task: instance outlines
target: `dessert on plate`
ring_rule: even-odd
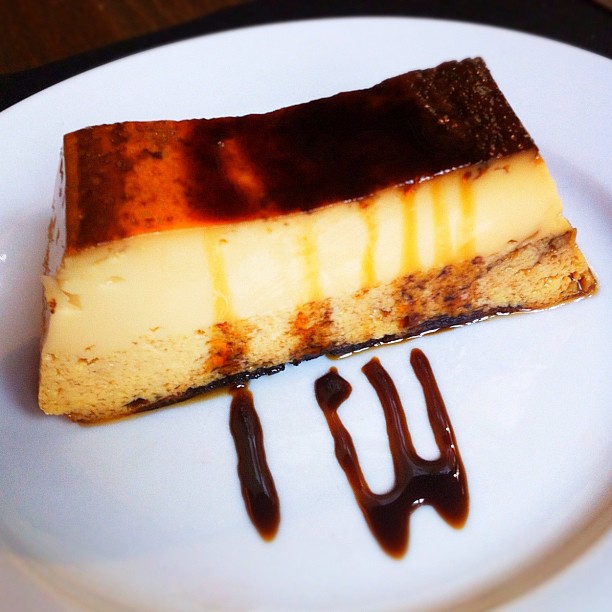
[[[325,353],[340,353],[502,313],[546,308],[593,292],[597,283],[575,241],[576,231],[565,218],[554,183],[536,145],[507,102],[481,59],[469,59],[397,76],[366,90],[352,91],[263,114],[182,121],[129,122],[85,128],[65,136],[44,281],[46,308],[40,371],[39,405],[49,414],[65,414],[75,421],[100,421],[172,403],[217,386],[243,381]]]

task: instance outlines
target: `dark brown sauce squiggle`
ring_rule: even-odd
[[[280,503],[272,475],[267,463],[261,424],[255,409],[252,394],[245,386],[229,388],[232,398],[230,410],[230,428],[234,441],[238,458],[237,468],[243,497],[250,519],[263,539],[269,541],[275,537],[280,523]]]
[[[467,518],[469,501],[466,476],[448,414],[428,360],[420,350],[413,349],[410,360],[413,369],[423,389],[430,423],[441,456],[434,460],[424,460],[417,454],[412,442],[399,396],[392,380],[377,358],[370,360],[362,369],[377,393],[384,412],[395,474],[395,484],[388,492],[380,494],[371,491],[363,475],[352,439],[337,414],[338,409],[351,393],[351,385],[333,368],[315,382],[315,394],[334,439],[336,456],[345,473],[370,529],[382,548],[391,556],[399,558],[406,554],[409,538],[409,519],[412,512],[422,504],[431,504],[445,521],[457,528],[462,527]]]

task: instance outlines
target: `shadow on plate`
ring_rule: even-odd
[[[0,362],[0,392],[4,397],[4,410],[10,410],[15,408],[25,413],[30,417],[40,418],[45,416],[38,406],[37,392],[38,388],[38,370],[40,337],[34,337],[16,349],[8,353]]]

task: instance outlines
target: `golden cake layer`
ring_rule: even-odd
[[[262,115],[204,120],[135,122],[88,128],[66,135],[45,287],[48,309],[41,360],[40,403],[43,411],[82,421],[99,421],[170,403],[218,385],[282,369],[284,364],[477,319],[500,312],[543,308],[593,292],[596,283],[575,242],[575,231],[562,215],[562,206],[546,166],[532,140],[493,81],[481,59],[454,62],[392,78],[368,90],[349,92]]]

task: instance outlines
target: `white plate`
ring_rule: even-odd
[[[266,26],[198,38],[139,54],[69,79],[1,113],[0,120],[0,599],[12,610],[130,609],[134,610],[403,608],[477,607],[502,602],[548,579],[544,587],[510,606],[534,610],[560,596],[592,610],[612,595],[605,571],[612,559],[606,513],[612,466],[612,394],[610,348],[612,174],[610,170],[612,63],[602,58],[558,43],[498,29],[430,20],[354,18]],[[273,543],[263,543],[248,520],[240,495],[228,422],[229,398],[224,394],[105,426],[83,427],[39,413],[35,398],[40,309],[39,275],[62,134],[85,125],[126,120],[213,116],[261,111],[375,83],[388,76],[452,59],[481,54],[544,154],[559,185],[569,219],[579,228],[579,240],[602,285],[596,297],[542,313],[502,318],[362,354],[334,363],[356,390],[341,412],[356,442],[366,475],[377,491],[390,485],[390,461],[380,408],[358,368],[376,353],[398,383],[418,449],[431,454],[431,437],[423,415],[422,396],[407,361],[411,347],[421,347],[430,358],[449,410],[468,475],[472,506],[466,528],[453,531],[427,506],[413,513],[409,553],[398,562],[383,553],[368,530],[333,453],[332,440],[313,397],[313,381],[332,365],[324,358],[251,383],[264,431],[268,456],[281,501],[281,527]]]

